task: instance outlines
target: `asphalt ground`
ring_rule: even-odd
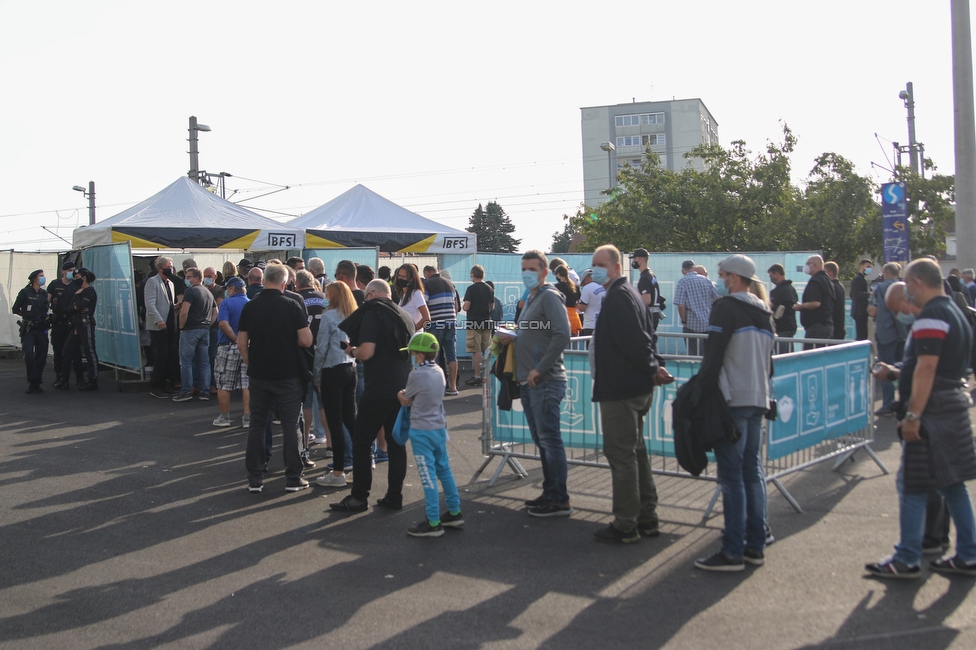
[[[411,460],[403,510],[346,515],[329,511],[348,491],[315,487],[296,493],[285,493],[279,435],[263,494],[246,491],[243,429],[212,427],[217,401],[179,403],[117,392],[108,372],[102,374],[99,393],[60,392],[26,395],[22,361],[5,358],[0,369],[0,648],[617,648],[976,648],[976,578],[947,578],[924,569],[922,580],[892,582],[866,577],[863,565],[890,553],[897,536],[898,515],[893,473],[900,457],[892,419],[881,419],[874,448],[893,474],[885,476],[863,451],[836,471],[823,464],[793,474],[783,482],[805,509],[798,514],[775,489],[770,492],[770,519],[778,541],[766,550],[766,565],[727,575],[696,571],[692,560],[719,550],[722,511],[700,525],[713,486],[699,481],[658,476],[662,536],[632,545],[608,545],[593,540],[592,532],[610,521],[610,471],[571,466],[568,482],[576,513],[569,519],[532,519],[521,502],[542,492],[539,463],[525,461],[531,477],[521,480],[506,469],[494,487],[486,484],[497,459],[480,481],[470,482],[481,463],[479,392],[470,388],[448,401],[451,463],[460,488],[466,526],[435,539],[407,537],[406,528],[424,517],[422,488]],[[375,469],[373,501],[385,492],[385,465]],[[232,413],[239,423],[240,404],[235,400]]]

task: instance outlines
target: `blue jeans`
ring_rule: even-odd
[[[877,343],[877,353],[878,361],[891,365],[895,363],[896,350],[899,343],[897,340],[889,343]],[[881,381],[882,389],[882,408],[890,408],[894,401],[895,397],[895,382]]]
[[[446,505],[449,512],[456,513],[461,511],[458,490],[450,467],[447,449],[447,429],[431,430],[423,430],[410,428],[410,441],[425,495],[426,516],[429,522],[438,522],[440,518],[439,498],[436,480],[440,480],[445,496]]]
[[[734,444],[724,438],[717,443],[714,450],[717,464],[719,482],[722,486],[724,518],[725,524],[723,534],[722,550],[731,558],[741,558],[745,547],[761,550],[765,547],[765,527],[766,497],[764,473],[759,457],[762,419],[766,409],[755,407],[732,407],[731,411],[735,425],[742,437]]]
[[[445,363],[457,362],[456,339],[456,328],[454,322],[440,322],[436,323],[431,323],[425,330],[435,336],[438,342],[440,351],[440,355]]]
[[[903,469],[899,468],[896,479],[896,486],[899,494],[900,512],[900,542],[896,544],[894,558],[908,566],[918,566],[921,558],[928,496],[926,492],[910,493],[904,492]],[[938,491],[945,499],[952,520],[955,524],[957,537],[955,550],[957,555],[966,562],[976,562],[976,523],[969,494],[963,482]]]
[[[566,504],[570,501],[566,486],[568,469],[565,451],[560,430],[560,404],[566,393],[567,381],[541,381],[534,387],[521,385],[521,398],[523,409],[533,440],[539,451],[543,472],[543,498],[558,504]]]
[[[179,348],[181,365],[181,394],[186,394],[190,392],[191,386],[201,391],[209,390],[210,374],[209,347],[210,336],[209,329],[193,329],[180,332]]]

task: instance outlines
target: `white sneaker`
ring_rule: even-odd
[[[312,437],[310,441],[310,446],[315,445],[325,445],[327,441],[325,436],[320,438],[316,437]]]
[[[242,417],[242,425],[244,428],[248,428],[250,423],[250,414],[244,414]]]
[[[221,413],[213,422],[213,426],[222,427],[231,427],[231,422],[229,414],[225,414]]]
[[[330,472],[330,473],[317,477],[315,481],[317,485],[325,487],[344,487],[347,485],[345,476],[337,476]]]

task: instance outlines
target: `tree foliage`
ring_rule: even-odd
[[[515,227],[510,218],[496,201],[490,201],[484,208],[479,204],[469,219],[469,225],[466,230],[477,235],[478,240],[477,247],[479,252],[491,252],[512,253],[516,252],[521,241],[512,237]]]
[[[955,200],[954,185],[954,176],[935,173],[937,169],[931,159],[925,159],[925,169],[931,172],[928,179],[912,172],[910,168],[900,167],[896,168],[895,181],[905,181],[908,201],[909,240],[912,259],[928,254],[941,258],[946,254],[946,233],[955,216],[953,205]]]
[[[564,214],[563,217],[564,223],[563,230],[554,232],[550,252],[555,253],[566,253],[575,252],[576,245],[582,240],[582,236],[580,232],[581,223],[585,216],[591,211],[585,204],[581,204],[577,210],[576,214],[572,216]]]
[[[705,252],[823,250],[825,257],[839,262],[844,275],[852,274],[865,253],[880,261],[883,249],[879,189],[870,178],[859,175],[851,162],[837,153],[827,152],[817,157],[803,184],[793,184],[791,157],[797,140],[785,124],[781,142],[767,142],[764,151],[755,157],[743,141],[733,141],[728,148],[704,144],[685,155],[703,161],[703,170],[687,167],[677,172],[662,168],[658,157],[648,150],[646,160],[638,167],[624,166],[608,201],[593,209],[580,208],[558,235],[563,238],[571,231],[579,231],[582,241],[576,241],[575,250],[589,250],[608,242],[628,251],[640,247],[660,252],[694,251]],[[925,168],[933,173],[924,179],[900,167],[894,179],[907,182],[912,257],[925,254],[944,255],[945,236],[953,215],[953,177],[938,174],[930,159]]]

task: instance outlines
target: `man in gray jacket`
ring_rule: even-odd
[[[517,378],[521,386],[521,400],[532,438],[539,451],[544,476],[542,497],[525,502],[529,515],[537,517],[571,516],[572,510],[566,486],[568,468],[560,428],[560,404],[566,392],[567,382],[562,353],[570,340],[570,328],[563,295],[552,285],[545,282],[549,271],[546,256],[538,250],[530,250],[523,255],[521,263],[523,284],[530,292],[520,316],[516,352]]]

